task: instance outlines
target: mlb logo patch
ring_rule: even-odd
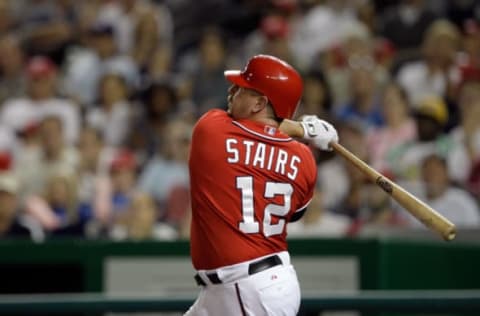
[[[276,128],[271,126],[265,126],[264,130],[265,134],[266,132],[267,134],[272,136],[275,135],[276,131]]]

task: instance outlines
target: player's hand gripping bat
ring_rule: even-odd
[[[404,189],[384,176],[360,159],[337,142],[330,142],[331,148],[360,170],[373,182],[381,188],[410,213],[430,229],[438,233],[447,241],[453,240],[456,235],[456,226],[446,218]]]

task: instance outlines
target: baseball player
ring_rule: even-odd
[[[291,121],[301,98],[303,86],[301,77],[291,66],[279,59],[266,55],[258,55],[251,58],[243,71],[235,70],[225,71],[225,76],[232,84],[229,90],[227,111],[212,109],[201,117],[194,128],[189,162],[192,200],[191,255],[194,267],[197,271],[195,279],[201,290],[196,302],[185,315],[193,315],[297,315],[300,303],[300,290],[295,270],[291,264],[286,241],[286,224],[300,219],[313,195],[317,174],[315,161],[310,149],[304,144],[296,141],[291,137],[302,137],[311,141],[319,148],[329,151],[329,142],[338,140],[337,132],[332,125],[313,116],[308,116],[301,122]]]

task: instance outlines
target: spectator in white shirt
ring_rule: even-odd
[[[75,173],[77,170],[79,162],[79,157],[77,149],[72,145],[66,144],[63,137],[64,129],[61,118],[54,116],[50,116],[44,118],[40,123],[38,130],[39,151],[33,156],[28,159],[24,160],[24,156],[20,150],[15,162],[15,170],[19,177],[22,185],[22,191],[26,194],[34,194],[41,193],[45,186],[46,179],[59,170]]]
[[[104,74],[113,72],[121,74],[126,80],[127,84],[131,87],[138,87],[139,81],[139,74],[138,67],[132,57],[120,54],[116,45],[115,38],[115,31],[112,26],[104,23],[98,23],[89,28],[86,38],[86,47],[78,47],[70,52],[66,66],[64,88],[67,94],[76,99],[84,106],[88,107],[92,106],[98,97],[97,90],[98,83]]]
[[[56,67],[51,60],[45,57],[37,56],[31,59],[27,65],[27,79],[28,93],[26,97],[22,97],[9,99],[5,102],[0,113],[0,122],[15,132],[33,122],[38,122],[48,116],[57,116],[61,119],[64,130],[65,141],[69,144],[74,144],[77,140],[79,134],[80,118],[79,112],[77,106],[69,100],[57,97],[56,94]]]
[[[460,228],[480,228],[480,211],[478,205],[473,196],[461,188],[452,185],[448,174],[446,162],[443,158],[434,154],[428,156],[423,160],[422,169],[422,180],[416,190],[412,192],[423,201],[425,202]],[[423,225],[413,217],[409,216],[409,220],[413,227],[422,227]],[[401,214],[408,214],[406,211]]]
[[[422,45],[422,59],[418,61],[408,63],[400,68],[397,77],[397,81],[406,91],[412,104],[415,105],[426,96],[431,95],[447,96],[451,88],[456,85],[460,77],[454,62],[455,56],[459,47],[460,41],[460,33],[456,26],[447,20],[438,20],[431,25],[426,31]]]

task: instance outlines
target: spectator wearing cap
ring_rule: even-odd
[[[393,173],[400,179],[417,181],[420,178],[421,164],[424,158],[431,154],[436,154],[445,159],[451,150],[452,151],[456,145],[449,136],[444,133],[444,128],[448,118],[448,113],[447,106],[444,100],[437,96],[428,96],[423,99],[415,108],[413,115],[415,122],[417,137],[413,140],[404,144],[391,153],[391,164],[394,169]]]
[[[122,76],[130,89],[137,88],[140,80],[138,67],[130,56],[120,54],[115,41],[115,30],[112,25],[98,22],[94,24],[89,28],[86,39],[86,46],[73,50],[67,59],[64,82],[64,88],[67,94],[78,100],[85,107],[89,107],[93,106],[98,98],[98,91],[99,83],[103,75],[109,73],[115,73]]]
[[[20,131],[30,124],[41,121],[44,117],[51,116],[58,116],[61,120],[64,127],[64,134],[65,141],[69,144],[74,144],[78,138],[80,123],[80,116],[77,106],[69,100],[62,98],[56,97],[57,69],[51,60],[46,57],[40,56],[35,56],[28,61],[27,68],[27,81],[28,91],[25,97],[12,98],[7,100],[4,104],[0,113],[0,122],[15,132]]]

